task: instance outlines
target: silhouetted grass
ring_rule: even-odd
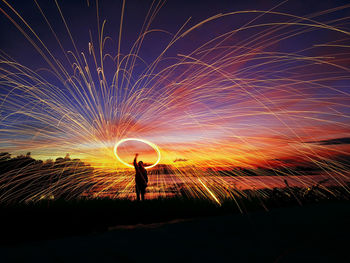
[[[1,227],[1,244],[9,244],[68,236],[94,233],[108,230],[108,228],[120,225],[131,225],[164,222],[172,220],[238,213],[245,213],[262,210],[269,210],[276,207],[287,206],[305,205],[317,202],[348,202],[349,198],[345,194],[336,196],[330,194],[302,195],[299,188],[280,189],[277,196],[272,189],[268,198],[263,198],[253,190],[245,192],[245,196],[237,197],[236,200],[228,199],[223,201],[221,206],[209,200],[193,199],[181,196],[148,200],[144,202],[138,202],[125,199],[80,199],[68,201],[64,200],[44,200],[33,203],[26,203],[11,205],[0,205],[2,221]],[[332,189],[339,192],[340,187]]]

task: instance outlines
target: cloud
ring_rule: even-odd
[[[185,162],[189,160],[187,159],[185,159],[177,158],[172,162]]]
[[[345,137],[341,138],[331,139],[326,140],[314,141],[305,142],[308,143],[313,143],[321,145],[335,145],[346,144],[350,144],[350,137]]]

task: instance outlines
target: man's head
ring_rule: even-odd
[[[143,162],[141,161],[138,162],[139,167],[143,167]]]

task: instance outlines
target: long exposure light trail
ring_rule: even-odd
[[[224,200],[244,195],[244,189],[257,189],[263,197],[264,190],[285,186],[284,177],[293,186],[310,187],[324,181],[324,186],[337,185],[349,192],[350,114],[350,56],[349,5],[337,6],[304,15],[300,10],[282,11],[285,2],[260,10],[228,10],[220,13],[203,15],[202,19],[189,18],[169,24],[161,13],[171,14],[164,1],[153,1],[146,10],[133,8],[132,2],[124,1],[115,4],[89,1],[81,5],[56,1],[52,4],[35,0],[22,6],[18,2],[1,0],[0,11],[7,24],[3,27],[9,37],[0,41],[0,148],[5,160],[15,163],[7,154],[24,155],[45,161],[26,163],[13,167],[0,176],[0,201],[29,201],[51,196],[55,198],[97,197],[134,198],[134,172],[131,164],[133,154],[141,150],[150,175],[148,198],[154,198],[181,194],[194,198],[208,198],[219,204]],[[35,188],[44,178],[48,185]],[[109,9],[119,11],[112,14]]]
[[[118,160],[125,165],[129,167],[133,168],[133,165],[129,165],[131,164],[125,162],[119,157],[118,152],[118,146],[123,143],[129,141],[137,141],[150,145],[157,153],[157,161],[153,164],[149,166],[146,166],[145,169],[149,169],[157,165],[159,162],[161,158],[161,154],[159,148],[154,144],[146,140],[141,139],[137,138],[127,138],[121,140],[115,145],[114,149],[114,153]]]

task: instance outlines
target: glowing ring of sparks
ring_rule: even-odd
[[[158,164],[161,158],[161,154],[159,148],[154,144],[148,141],[143,139],[133,138],[125,138],[127,139],[123,139],[116,143],[116,144],[114,148],[114,153],[118,160],[125,165],[129,167],[133,168],[134,166],[125,162],[118,156],[117,151],[119,145],[127,141],[137,141],[142,142],[150,146],[157,152],[158,158],[156,162],[153,165],[147,166],[144,168],[147,169],[152,168]]]

